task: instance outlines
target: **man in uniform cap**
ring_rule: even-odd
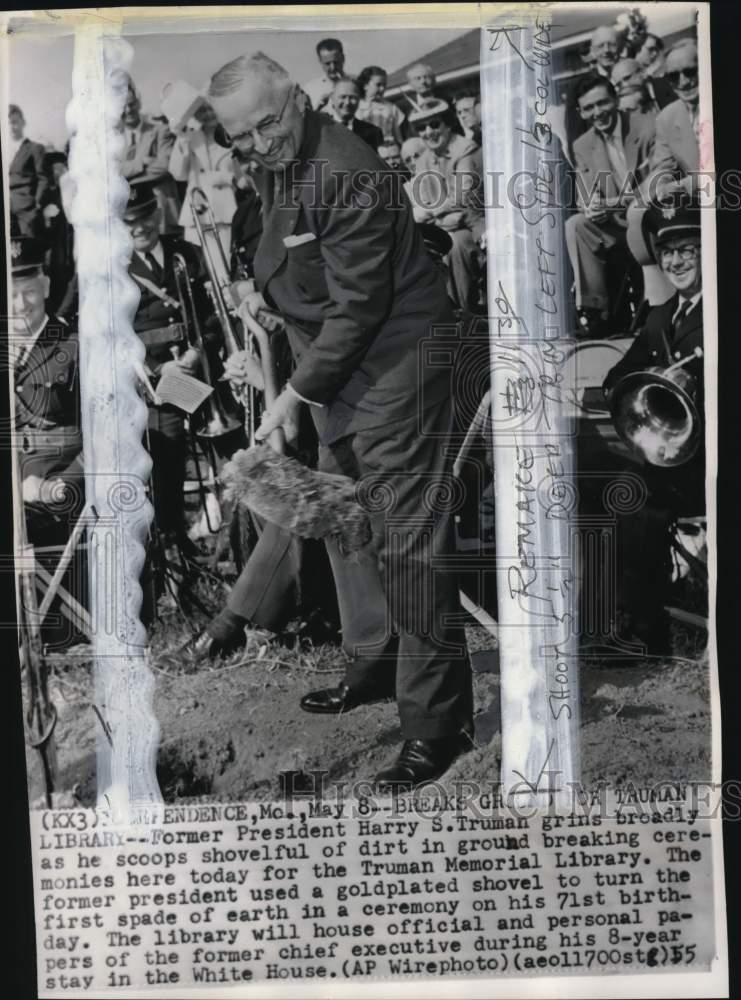
[[[28,537],[32,543],[46,545],[64,543],[82,504],[82,447],[77,370],[78,339],[65,323],[47,314],[46,303],[50,280],[44,272],[44,243],[32,237],[19,236],[10,240],[12,280],[12,312],[9,357],[13,368],[15,397],[14,430],[18,448],[23,501],[26,507]]]
[[[703,363],[702,359],[703,331],[700,209],[694,206],[649,207],[647,223],[658,263],[675,292],[668,301],[651,309],[642,328],[627,353],[608,373],[603,388],[609,402],[624,376],[650,368],[666,368],[684,361],[683,370],[694,379],[692,396],[700,419],[698,450],[683,464],[671,467],[660,467],[647,460],[640,469],[648,491],[647,503],[635,513],[621,516],[618,528],[618,541],[623,561],[618,573],[623,585],[617,601],[631,624],[634,635],[645,643],[649,653],[667,652],[668,626],[664,610],[669,582],[669,526],[673,518],[698,516],[705,513],[705,477]]]
[[[208,303],[201,277],[201,261],[196,247],[174,236],[160,236],[161,213],[152,181],[143,181],[131,185],[129,199],[123,217],[133,240],[133,249],[128,273],[138,286],[141,296],[133,323],[134,329],[146,347],[145,369],[149,372],[153,388],[169,367],[176,366],[188,374],[195,375],[199,366],[199,353],[188,344],[186,319],[181,312],[173,264],[174,254],[181,254],[187,265],[197,312],[203,321],[208,312]],[[156,526],[167,545],[183,542],[185,530],[183,494],[186,456],[186,438],[182,411],[169,404],[157,405],[147,392],[149,449],[153,461],[152,482]]]

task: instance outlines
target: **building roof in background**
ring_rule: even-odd
[[[395,88],[404,87],[407,82],[406,73],[410,67],[420,62],[425,62],[431,65],[439,81],[444,83],[446,79],[452,79],[478,68],[480,60],[481,32],[480,28],[475,28],[398,69],[389,76],[387,94]],[[553,26],[552,37],[553,43],[577,34],[588,34],[599,26],[612,23],[622,9],[609,10],[576,10],[572,11],[560,10],[558,14],[558,24]]]
[[[407,69],[420,62],[428,63],[435,73],[439,84],[451,82],[478,72],[480,61],[481,29],[476,28],[462,34],[451,41],[433,50],[426,55],[406,64],[389,75],[386,97],[394,97],[407,88]],[[629,11],[630,6],[607,9],[586,9],[575,6],[573,10],[560,8],[557,14],[558,22],[552,26],[551,38],[553,46],[557,48],[586,41],[596,28],[614,23],[619,14]],[[660,32],[669,45],[677,35],[686,34],[687,28],[682,22],[687,20],[686,16],[672,19],[681,22],[676,24],[667,23]],[[648,8],[649,30],[657,30],[650,22],[651,13]]]

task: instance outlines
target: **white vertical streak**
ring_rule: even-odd
[[[487,185],[488,290],[492,373],[492,417],[495,475],[497,567],[502,713],[502,785],[516,805],[568,804],[571,784],[579,779],[579,702],[576,651],[575,578],[571,539],[576,520],[573,471],[573,441],[561,399],[569,389],[557,380],[563,376],[561,354],[569,327],[565,315],[566,263],[562,213],[546,203],[558,195],[555,176],[549,181],[557,140],[548,138],[547,114],[553,98],[548,33],[549,12],[540,4],[499,13],[482,34],[483,133],[486,175],[499,174],[498,188]]]
[[[109,23],[92,20],[81,25],[76,33],[72,99],[67,116],[71,133],[70,170],[75,186],[73,212],[80,299],[80,374],[87,503],[93,506],[99,517],[89,539],[91,600],[96,704],[110,732],[110,742],[100,727],[98,743],[98,802],[123,824],[153,813],[148,807],[162,802],[154,771],[159,730],[152,712],[153,677],[149,668],[146,632],[139,619],[142,596],[139,581],[145,557],[144,544],[153,513],[144,489],[152,464],[141,442],[147,419],[146,406],[137,393],[133,363],[144,360],[144,348],[131,325],[139,296],[127,272],[132,243],[121,218],[129,189],[119,169],[124,139],[116,129],[126,95],[124,72],[131,60],[131,46],[114,36],[116,29]]]

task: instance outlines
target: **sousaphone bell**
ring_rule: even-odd
[[[610,409],[615,428],[622,440],[651,465],[666,468],[683,465],[695,455],[701,443],[702,421],[697,406],[697,379],[683,367],[703,354],[698,346],[693,354],[666,368],[651,368],[627,374],[617,382],[610,397]]]

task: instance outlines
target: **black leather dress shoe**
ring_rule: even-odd
[[[420,784],[437,779],[446,771],[457,757],[472,743],[458,736],[453,738],[430,740],[413,739],[405,741],[398,757],[394,763],[377,774],[375,780],[377,790],[381,793],[396,793],[410,790]]]
[[[340,714],[351,710],[363,704],[369,704],[380,701],[387,700],[387,696],[380,693],[360,694],[354,692],[342,681],[335,688],[323,689],[307,693],[301,700],[300,707],[307,712],[317,714]]]

